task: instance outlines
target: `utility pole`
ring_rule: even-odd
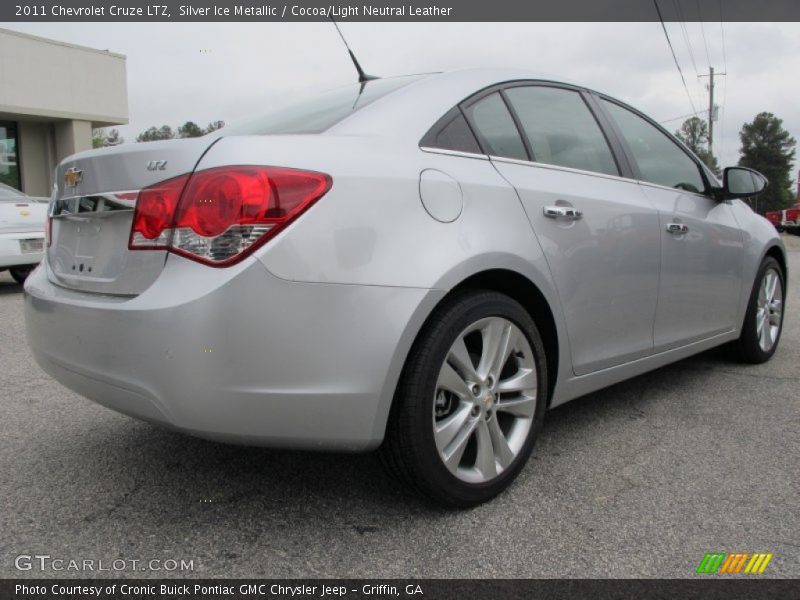
[[[709,155],[713,156],[712,146],[713,144],[713,127],[714,117],[713,113],[714,109],[714,69],[711,65],[709,68],[709,117],[708,121],[709,125],[709,136],[708,145]]]
[[[709,95],[708,126],[709,136],[708,143],[709,156],[713,156],[713,134],[714,110],[714,98],[715,72],[714,67],[709,66],[709,75],[700,75],[697,77],[709,77],[709,86],[708,84]],[[722,76],[727,74],[726,73],[719,73],[715,75]]]

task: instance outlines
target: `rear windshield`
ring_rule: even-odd
[[[362,88],[361,84],[354,84],[319,93],[288,105],[270,111],[255,118],[227,126],[219,132],[225,135],[307,134],[318,133],[326,130],[353,113],[380,98],[423,77],[423,75],[408,76],[373,80],[366,83]]]

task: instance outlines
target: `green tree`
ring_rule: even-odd
[[[92,129],[92,147],[96,149],[97,148],[101,148],[105,146],[107,141],[108,137],[106,133],[103,129]]]
[[[695,117],[691,117],[682,124],[680,130],[676,131],[675,135],[695,153],[700,149],[706,148],[709,139],[708,126],[705,120]]]
[[[216,121],[214,121],[208,124],[208,125],[205,130],[205,134],[210,133],[219,129],[225,126],[225,122],[220,120]]]
[[[136,141],[139,142],[144,142],[162,140],[171,139],[175,137],[175,136],[171,127],[167,125],[163,125],[161,128],[151,127],[137,136]]]
[[[177,133],[177,137],[182,138],[188,138],[199,137],[205,134],[205,131],[202,129],[195,123],[191,121],[188,121],[182,125],[178,127]]]
[[[708,149],[709,135],[708,125],[706,121],[697,117],[692,117],[684,121],[679,131],[675,131],[675,135],[695,153],[708,168],[718,176],[722,174],[717,160]]]
[[[786,208],[793,203],[793,195],[791,187],[791,175],[792,165],[795,155],[796,141],[783,127],[783,121],[772,113],[762,112],[757,115],[751,123],[745,123],[740,132],[741,147],[739,165],[754,169],[766,176],[769,181],[769,186],[757,199],[758,212],[762,213]]]

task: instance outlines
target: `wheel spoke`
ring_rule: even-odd
[[[496,406],[496,411],[507,413],[520,418],[532,418],[535,411],[537,401],[535,396],[521,396],[512,400],[501,400]]]
[[[767,302],[771,303],[775,296],[775,292],[777,284],[778,279],[776,275],[772,272],[768,272],[765,278],[765,290]]]
[[[471,435],[474,430],[477,421],[473,421],[467,432],[459,436],[456,441],[448,451],[444,453],[442,457],[444,461],[445,466],[454,473],[456,473],[468,444]]]
[[[758,308],[756,316],[756,333],[760,338],[764,325],[765,319],[766,309],[762,308]]]
[[[476,429],[477,445],[477,452],[475,466],[485,480],[491,479],[497,475],[497,468],[492,440],[486,421],[481,419]]]
[[[440,451],[448,455],[452,453],[455,447],[459,445],[462,437],[468,437],[475,425],[469,423],[471,408],[470,404],[463,402],[453,414],[440,421],[435,423],[434,433],[436,444]]]
[[[534,369],[520,368],[515,375],[499,382],[497,389],[500,393],[521,392],[528,390],[536,390],[537,384],[537,376]]]
[[[497,378],[500,370],[507,360],[511,350],[512,326],[510,322],[499,319],[493,319],[481,330],[482,338],[482,351],[479,365],[477,370],[479,375],[484,378],[491,374]]]
[[[505,436],[502,431],[496,417],[489,420],[487,424],[493,446],[494,454],[496,461],[502,469],[507,468],[513,460],[515,455],[511,449]]]
[[[770,331],[770,327],[768,317],[767,319],[766,315],[762,322],[760,337],[760,343],[762,350],[767,351],[771,348]]]
[[[471,394],[469,386],[460,375],[449,363],[445,362],[440,373],[437,383],[437,388],[443,388],[454,393],[463,399],[468,398]]]
[[[479,381],[479,377],[476,371],[464,341],[463,336],[461,336],[456,341],[451,348],[448,354],[448,360],[461,375],[463,379],[473,382]]]

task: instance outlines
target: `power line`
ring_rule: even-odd
[[[723,60],[723,65],[726,72],[727,70],[726,46],[725,41],[725,35],[723,23],[722,8],[722,0],[719,0],[720,24],[722,42]]]
[[[694,117],[698,117],[698,113],[691,113],[684,115],[664,120],[658,122],[661,124],[665,124],[679,120],[684,120],[694,116]],[[702,109],[699,114],[703,114],[709,111],[706,109]]]
[[[658,0],[653,0],[664,34],[672,55],[675,64],[679,73],[688,98],[693,111],[696,117],[697,112],[686,82],[684,75],[677,58],[673,46],[666,28],[660,8],[658,4]]]
[[[700,0],[696,0],[698,12],[698,18],[700,25],[702,38],[704,43],[705,51],[709,66],[711,63],[710,55],[708,47],[706,35],[705,36],[704,26],[702,18],[700,4]]]
[[[720,157],[725,152],[725,122],[726,113],[725,111],[727,99],[727,76],[723,81],[723,91],[720,112],[720,128],[721,132],[720,139]],[[720,24],[721,40],[722,44],[723,64],[724,70],[727,74],[727,62],[725,36],[722,12],[722,0],[719,0]]]
[[[678,19],[678,23],[685,43],[687,47],[692,64],[696,74],[699,75],[699,71],[696,62],[688,31],[683,13],[679,0],[673,0],[673,4],[675,8]]]

